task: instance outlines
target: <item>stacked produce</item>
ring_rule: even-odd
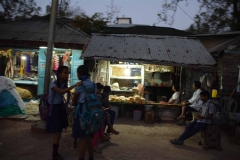
[[[112,96],[112,94],[109,98],[109,101],[112,102],[118,102],[127,103],[131,103],[144,104],[145,102],[145,98],[141,98],[141,97],[137,95],[133,97],[118,96],[114,96],[116,95]]]

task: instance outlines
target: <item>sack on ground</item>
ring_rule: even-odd
[[[33,97],[30,91],[29,90],[18,87],[15,88],[16,90],[19,94],[22,99],[32,99]]]

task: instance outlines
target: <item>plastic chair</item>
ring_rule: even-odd
[[[221,100],[221,108],[224,109],[227,115],[228,120],[228,124],[226,125],[233,127],[233,130],[232,135],[235,135],[235,133],[237,125],[237,117],[236,112],[238,105],[238,103],[233,99],[229,97],[223,97]]]

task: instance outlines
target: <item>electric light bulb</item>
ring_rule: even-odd
[[[21,57],[22,60],[26,60],[26,57],[24,56]]]
[[[130,75],[130,69],[125,69],[124,74],[128,76]]]

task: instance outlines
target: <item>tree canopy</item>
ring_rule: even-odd
[[[58,16],[61,17],[73,18],[73,20],[71,24],[72,25],[77,28],[90,35],[93,33],[96,33],[102,31],[103,28],[106,27],[107,24],[109,24],[113,23],[114,20],[113,20],[119,12],[120,8],[114,5],[114,0],[111,0],[111,5],[109,6],[107,6],[107,11],[105,16],[103,13],[96,13],[91,16],[86,15],[84,11],[79,7],[74,7],[77,5],[71,3],[71,0],[61,0],[58,6]],[[47,14],[51,13],[50,12],[50,6],[48,6]]]
[[[78,3],[78,1],[76,4],[72,4],[71,1],[72,0],[61,0],[60,2],[59,0],[58,9],[58,16],[61,17],[65,17],[72,18],[76,16],[77,15],[81,15],[79,14],[84,13],[84,10],[82,9],[78,6],[75,5]],[[51,4],[50,4],[46,6],[47,10],[46,8],[46,14],[50,14],[51,12]]]
[[[0,21],[7,21],[23,19],[30,18],[34,16],[39,16],[41,9],[41,7],[38,7],[35,1],[33,0],[0,0]]]
[[[72,25],[86,33],[90,35],[93,33],[96,33],[102,31],[102,30],[107,24],[108,23],[107,18],[104,18],[102,13],[96,13],[90,17],[88,16],[84,13],[81,14],[76,16],[75,15],[74,22],[73,21]]]
[[[194,18],[194,22],[187,30],[187,31],[195,33],[208,33],[228,31],[233,31],[240,30],[240,0],[198,0],[199,4],[200,2],[200,7],[199,12]],[[166,2],[162,5],[162,9],[159,13],[158,16],[160,21],[163,21],[171,25],[173,24],[175,14],[179,6],[179,3],[185,1],[186,5],[191,2],[189,1],[191,0],[171,0],[171,3],[166,0],[164,1]],[[169,12],[171,12],[171,14],[169,17]]]

